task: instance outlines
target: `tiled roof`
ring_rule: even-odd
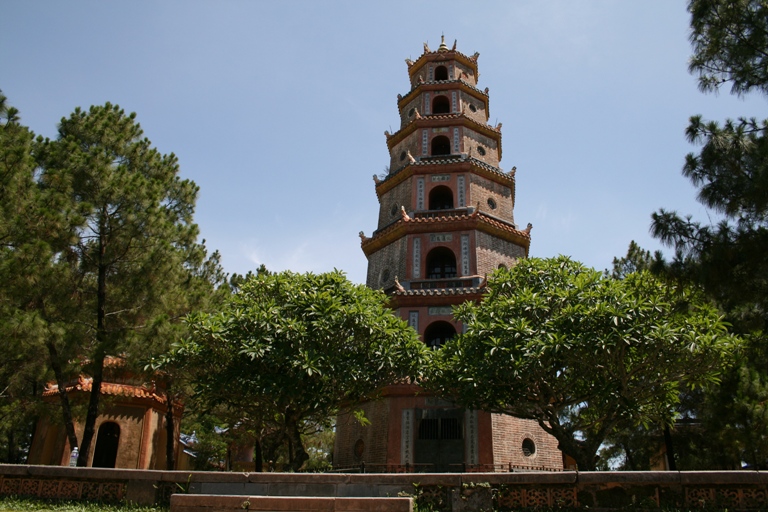
[[[476,295],[485,292],[485,286],[480,287],[454,288],[424,289],[413,289],[399,290],[395,289],[391,294],[395,296],[427,296],[431,297],[438,296],[457,296]]]
[[[488,95],[485,90],[481,90],[475,86],[469,83],[462,79],[455,79],[451,80],[441,80],[439,81],[435,80],[425,81],[419,83],[405,94],[401,98],[406,99],[416,91],[422,86],[427,85],[446,85],[448,84],[459,83],[487,97]]]
[[[478,131],[485,131],[495,133],[501,136],[501,129],[488,124],[479,122],[461,112],[455,113],[439,114],[425,114],[418,118],[414,118],[405,126],[393,133],[387,136],[387,142],[390,149],[395,144],[399,142],[401,138],[407,136],[407,134],[417,129],[419,125],[428,124],[433,121],[439,121],[464,120],[477,127]]]
[[[143,386],[106,382],[102,382],[101,391],[101,395],[119,396],[139,398],[147,398],[159,401],[165,401],[162,397],[157,394],[154,385],[150,388]],[[76,383],[72,383],[66,386],[67,393],[74,392],[90,392],[92,388],[92,378],[81,375]],[[46,387],[43,393],[44,397],[57,396],[59,389],[58,385],[54,383],[49,383]]]
[[[474,157],[463,154],[447,155],[443,158],[430,157],[421,159],[416,159],[414,163],[409,163],[391,172],[378,182],[377,186],[384,183],[404,169],[410,166],[417,166],[440,165],[452,164],[458,162],[467,161],[490,172],[503,176],[508,177],[509,175],[499,168],[486,163]]]
[[[432,217],[412,217],[401,213],[401,218],[394,222],[374,232],[370,238],[361,234],[361,247],[364,253],[369,256],[395,240],[410,233],[424,233],[429,232],[437,228],[442,231],[455,230],[478,229],[510,241],[524,248],[527,257],[530,241],[530,229],[518,230],[511,224],[486,214],[474,208],[468,208],[467,212],[473,210],[472,213],[459,213],[454,210],[452,214]]]
[[[467,213],[456,214],[448,216],[444,215],[431,217],[403,217],[398,221],[391,224],[373,233],[372,238],[366,238],[362,243],[363,247],[377,237],[381,236],[394,229],[402,223],[409,224],[433,224],[451,222],[459,222],[473,219],[477,219],[504,231],[510,232],[525,238],[530,239],[530,233],[526,231],[518,230],[511,224],[503,222],[476,209],[470,214],[468,208]]]

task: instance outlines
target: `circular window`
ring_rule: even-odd
[[[478,153],[482,156],[483,156],[486,154],[486,150],[481,146],[478,146],[477,149]]]
[[[415,113],[415,108],[411,108],[408,112],[408,117],[413,117],[413,116]]]
[[[381,282],[382,284],[388,281],[390,277],[390,273],[389,269],[384,269],[381,274]]]
[[[390,213],[392,217],[396,216],[398,212],[398,208],[397,204],[393,204],[391,208]]]
[[[497,204],[496,201],[492,198],[488,198],[487,203],[490,209],[494,210],[497,208]]]
[[[365,445],[364,441],[362,439],[358,439],[355,444],[354,447],[354,454],[356,458],[360,459],[364,453]]]
[[[406,156],[406,152],[404,151],[402,151],[399,157],[400,162],[401,161],[405,160]]]
[[[535,443],[529,438],[525,438],[522,443],[522,449],[523,453],[527,458],[535,454],[536,448]]]
[[[478,110],[474,104],[469,104],[469,107],[470,111],[475,112]]]

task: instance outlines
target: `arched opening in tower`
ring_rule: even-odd
[[[450,103],[447,97],[441,95],[435,97],[432,104],[432,114],[441,114],[450,113]]]
[[[451,151],[450,140],[445,136],[440,135],[433,138],[431,142],[431,156],[450,155]]]
[[[428,279],[440,279],[455,278],[457,274],[456,259],[453,251],[446,247],[438,247],[429,252],[426,259],[427,269],[427,275]]]
[[[92,467],[111,468],[115,468],[120,434],[120,428],[118,424],[113,422],[103,422],[98,431],[97,440],[95,447]]]
[[[444,66],[439,66],[435,69],[434,76],[435,80],[448,80],[448,71],[446,67]]]
[[[434,210],[453,209],[454,205],[453,200],[453,192],[448,186],[438,186],[431,190],[429,197],[429,210]]]
[[[426,328],[424,335],[424,341],[427,346],[433,349],[438,349],[446,342],[451,339],[456,335],[456,330],[453,325],[445,321],[435,321]]]

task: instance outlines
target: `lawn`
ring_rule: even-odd
[[[79,502],[38,500],[7,497],[0,499],[0,511],[23,512],[45,512],[49,511],[62,512],[168,512],[168,507],[144,506],[121,504],[120,505]]]

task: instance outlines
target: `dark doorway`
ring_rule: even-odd
[[[414,446],[414,456],[416,464],[428,464],[428,466],[419,466],[419,471],[430,472],[461,472],[464,459],[463,423],[464,410],[460,409],[432,409],[421,411],[421,419],[418,424],[418,430],[417,439]]]
[[[111,468],[115,468],[120,434],[120,429],[119,425],[113,422],[105,422],[100,427],[98,431],[97,441],[95,447],[92,467]]]
[[[452,251],[445,247],[438,247],[429,252],[426,259],[427,275],[427,279],[442,279],[453,278],[457,277],[456,260]]]
[[[447,97],[441,95],[435,97],[432,106],[432,114],[439,114],[450,113],[450,103]]]
[[[444,66],[438,66],[435,70],[434,76],[436,81],[437,80],[448,80],[448,72],[446,67]]]
[[[453,192],[448,186],[438,186],[431,190],[429,196],[429,210],[434,210],[453,209],[454,206],[453,201]]]
[[[431,156],[451,155],[451,152],[450,142],[447,136],[437,136],[432,139],[431,146]]]
[[[453,325],[444,321],[437,321],[429,325],[425,331],[424,336],[424,341],[427,346],[434,349],[440,348],[443,344],[454,337],[457,333]]]

